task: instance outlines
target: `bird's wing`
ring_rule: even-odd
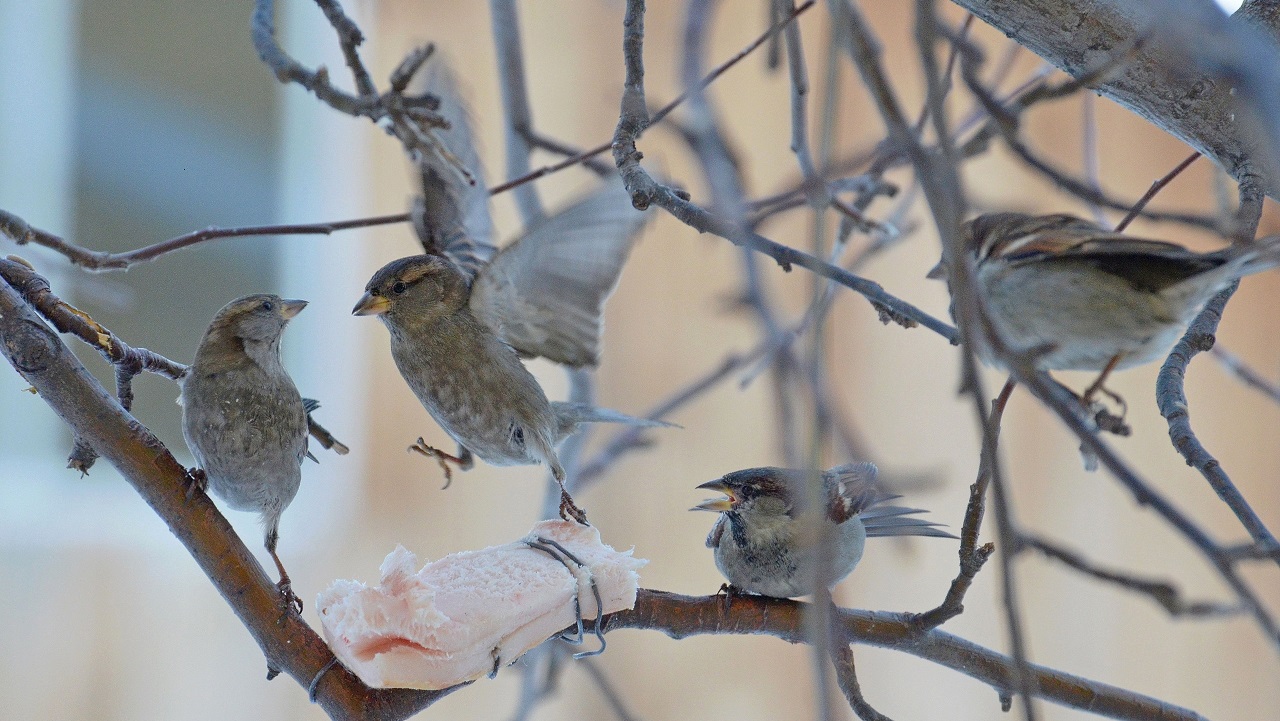
[[[828,494],[828,516],[835,524],[841,524],[856,515],[860,515],[872,506],[895,497],[886,493],[876,485],[877,467],[872,462],[861,462],[837,466],[823,473]]]
[[[422,182],[422,196],[416,200],[411,214],[414,226],[426,253],[446,256],[473,278],[495,254],[494,233],[488,205],[489,195],[472,131],[469,112],[459,90],[456,78],[444,59],[437,52],[423,69],[421,90],[437,97],[440,103],[438,113],[451,123],[449,129],[436,129],[434,133],[441,145],[437,152],[427,153],[417,160]],[[469,182],[458,166],[470,173],[475,183]]]
[[[525,356],[541,356],[568,366],[589,366],[598,363],[603,303],[617,283],[623,265],[646,216],[632,207],[629,196],[615,177],[606,187],[533,226],[526,234],[501,250],[475,280],[470,301],[471,311],[508,344]]]
[[[1180,245],[1163,241],[1140,238],[1104,229],[1089,221],[1066,215],[1028,217],[1021,223],[1008,225],[1008,231],[991,252],[1013,265],[1050,262],[1087,263],[1103,271],[1124,279],[1139,289],[1157,291],[1198,274],[1220,266],[1229,259],[1230,254],[1217,253],[1205,254],[1193,252]]]
[[[719,546],[728,521],[724,513],[717,514],[717,519],[706,540],[706,546],[713,549]]]

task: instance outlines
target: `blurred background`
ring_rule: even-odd
[[[369,123],[334,113],[296,86],[282,87],[258,60],[249,39],[250,3],[129,0],[0,0],[0,208],[94,250],[125,250],[205,227],[336,220],[405,211],[414,190],[400,145]],[[319,451],[281,525],[280,553],[315,625],[314,595],[338,577],[374,581],[383,556],[400,542],[425,560],[521,538],[537,518],[546,483],[541,469],[477,467],[444,490],[438,466],[404,450],[418,436],[452,447],[394,371],[382,325],[348,313],[373,270],[417,247],[407,225],[318,236],[213,241],[123,273],[89,275],[36,248],[1,247],[31,260],[60,293],[134,344],[188,363],[210,316],[236,295],[268,291],[312,301],[285,336],[286,362],[304,395],[322,399],[318,419],[353,449],[345,458]],[[64,468],[71,437],[8,367],[0,372],[0,716],[14,719],[321,719],[292,680],[264,681],[265,663],[250,637],[164,525],[105,462],[83,478]],[[1028,553],[1016,562],[1032,659],[1189,707],[1215,719],[1280,719],[1280,661],[1250,620],[1177,621],[1146,599],[1090,581]],[[833,401],[889,478],[905,479],[906,500],[958,528],[977,466],[978,440],[970,401],[956,397],[958,353],[930,331],[882,325],[862,297],[840,291],[826,333]],[[692,486],[738,468],[781,462],[773,393],[766,374],[743,387],[736,377],[673,417],[685,430],[653,434],[654,446],[628,456],[579,498],[607,542],[650,560],[641,585],[690,594],[712,593],[722,583],[703,540],[713,518],[685,511],[704,496]],[[755,318],[734,304],[743,292],[740,252],[656,212],[609,303],[598,402],[639,414],[758,340]],[[1107,473],[1085,473],[1073,438],[1028,396],[1014,395],[1001,442],[1020,522],[1112,566],[1172,580],[1192,599],[1227,600],[1228,592],[1192,547],[1124,493]],[[614,633],[598,663],[637,718],[791,718],[813,714],[810,651],[767,637],[705,637],[676,642],[651,631]],[[619,110],[621,1],[544,0],[520,4],[528,87],[537,129],[581,148],[610,139]],[[346,4],[367,36],[363,54],[380,85],[409,49],[430,40],[448,55],[468,89],[490,184],[504,181],[502,115],[487,4],[388,0]],[[1280,527],[1280,408],[1202,355],[1192,365],[1187,384],[1195,428],[1269,526]],[[1096,114],[1101,184],[1116,196],[1136,198],[1190,152],[1186,146],[1107,101],[1075,97],[1026,115],[1024,131],[1031,144],[1064,168],[1083,169],[1082,117]],[[709,90],[755,197],[794,185],[785,72],[769,71],[763,49],[724,76]],[[995,718],[997,695],[982,683],[895,651],[856,647],[860,679],[869,702],[893,718]],[[1238,522],[1172,448],[1152,398],[1156,365],[1120,373],[1111,386],[1129,400],[1133,436],[1113,443],[1160,490],[1222,540],[1244,541]],[[835,590],[841,605],[898,611],[927,609],[939,603],[957,569],[954,542],[874,541],[856,572]],[[1280,273],[1246,279],[1223,320],[1219,342],[1268,378],[1280,379],[1275,313]],[[938,317],[947,317],[946,288],[923,277],[939,256],[937,240],[919,203],[902,224],[920,228],[861,272]],[[966,185],[977,208],[1089,212],[997,150],[966,166]],[[645,58],[650,102],[661,104],[677,95],[683,3],[650,3]],[[922,102],[908,3],[862,3],[886,48],[886,63],[908,108]],[[288,0],[277,17],[282,45],[307,66],[325,65],[346,85],[334,35],[312,3]],[[516,666],[436,704],[423,715],[436,719],[509,717],[518,703],[520,672]],[[877,143],[883,127],[851,69],[843,62],[832,147],[839,158]],[[1007,648],[994,563],[980,576],[949,631],[998,650]],[[149,375],[138,380],[135,413],[187,464],[173,382]],[[708,66],[730,57],[768,26],[767,2],[721,4],[710,40]],[[706,200],[702,177],[678,134],[657,126],[640,141],[646,163]],[[611,718],[613,713],[589,675],[571,665],[540,718]],[[1202,159],[1164,191],[1155,206],[1210,212],[1217,206],[1215,169]],[[786,313],[799,314],[812,291],[812,276],[760,263],[764,283]],[[538,182],[537,191],[551,210],[595,186],[594,175],[574,168]],[[820,5],[801,18],[815,88],[826,69],[827,13]],[[812,214],[794,211],[760,229],[780,242],[808,247]],[[1257,563],[1245,574],[1275,611],[1280,611],[1280,574]],[[1175,227],[1138,224],[1135,229],[1210,249],[1215,241]],[[244,540],[269,565],[253,515],[228,512]],[[566,396],[565,373],[541,361],[530,364],[553,398]],[[520,231],[511,197],[502,194],[492,207],[503,238]],[[1013,55],[1007,90],[1037,72],[1041,61],[1025,51]],[[973,32],[994,60],[1006,55],[1006,39],[978,23]],[[1087,714],[1044,705],[1045,719],[1085,719]],[[81,346],[86,364],[108,380],[106,364]],[[1261,231],[1280,230],[1270,204]],[[881,218],[894,206],[881,200],[869,212]],[[1065,373],[1063,381],[1082,388],[1090,379]],[[586,456],[613,431],[595,433]]]

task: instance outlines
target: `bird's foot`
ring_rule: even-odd
[[[453,463],[462,471],[470,470],[474,465],[474,458],[469,450],[461,448],[457,456],[448,453],[440,449],[428,445],[423,438],[419,437],[415,443],[408,448],[409,451],[418,453],[426,457],[435,459],[439,464],[445,476],[446,481],[442,489],[447,489],[452,482],[452,470],[449,463]]]
[[[185,469],[186,493],[186,499],[191,500],[197,492],[203,493],[206,492],[208,485],[208,478],[205,470],[196,467]]]
[[[743,595],[743,592],[735,586],[729,583],[722,583],[716,594],[721,600],[722,614],[728,615],[733,599],[738,596]]]
[[[1132,432],[1131,427],[1124,421],[1127,414],[1127,406],[1121,398],[1121,413],[1117,416],[1101,404],[1096,402],[1089,407],[1095,424],[1100,431],[1111,433],[1120,436],[1129,436]]]
[[[1129,436],[1132,428],[1124,421],[1127,414],[1128,406],[1123,397],[1099,384],[1095,383],[1087,389],[1079,399],[1087,414],[1099,431],[1110,433],[1120,436]],[[1106,403],[1094,399],[1099,393],[1117,406],[1118,414],[1112,412]]]
[[[1093,383],[1088,387],[1080,397],[1081,403],[1087,410],[1100,430],[1122,436],[1130,435],[1131,430],[1124,420],[1127,415],[1128,406],[1123,397],[1107,388],[1105,383],[1122,358],[1122,355],[1117,355],[1110,360]],[[1103,395],[1118,407],[1119,415],[1114,414],[1103,404],[1094,400],[1099,394]]]
[[[584,510],[577,505],[567,491],[562,489],[559,510],[560,517],[564,520],[576,522],[580,525],[589,526],[586,515]]]
[[[278,582],[277,587],[281,596],[283,610],[280,621],[283,621],[291,612],[297,615],[301,615],[304,607],[303,601],[294,592],[291,585],[291,580],[286,576]]]

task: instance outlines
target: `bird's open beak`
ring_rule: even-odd
[[[940,261],[927,273],[926,278],[936,280],[945,278],[947,274],[947,269],[943,262]]]
[[[280,313],[285,320],[291,319],[299,313],[308,305],[308,301],[295,299],[286,299],[281,302]]]
[[[726,498],[710,499],[699,504],[689,510],[694,511],[726,512],[732,510],[736,501],[729,488],[720,478],[697,486],[698,489],[705,489],[726,494]]]
[[[352,314],[358,316],[380,315],[389,311],[390,303],[386,298],[366,292],[360,299],[353,309]]]

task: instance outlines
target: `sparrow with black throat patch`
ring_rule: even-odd
[[[713,550],[716,564],[733,589],[778,598],[793,598],[814,592],[818,573],[814,534],[806,526],[801,501],[805,485],[814,475],[806,470],[766,467],[738,470],[697,487],[723,493],[726,497],[706,501],[690,509],[720,513],[705,543]],[[956,538],[933,522],[913,517],[924,510],[885,504],[899,497],[882,491],[876,484],[877,467],[869,462],[839,465],[820,474],[826,503],[823,516],[832,543],[830,577],[825,581],[828,588],[846,577],[859,564],[867,537],[916,536]]]

